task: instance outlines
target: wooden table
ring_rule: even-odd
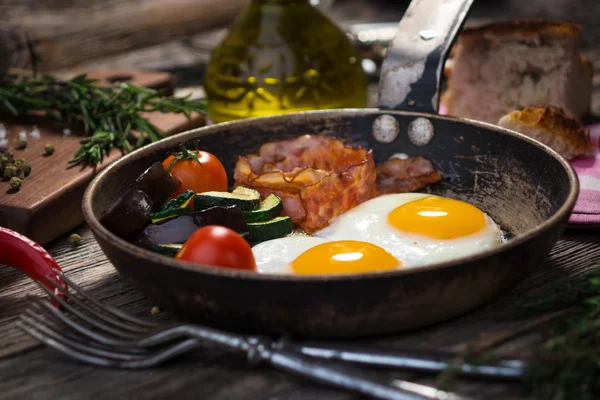
[[[128,398],[143,399],[170,398],[185,399],[260,399],[285,400],[308,399],[358,399],[358,397],[326,388],[264,368],[251,368],[242,360],[216,349],[205,349],[158,368],[141,372],[103,369],[77,364],[40,345],[34,340],[24,335],[13,326],[14,319],[26,308],[26,295],[40,295],[41,291],[18,271],[2,267],[0,280],[0,399],[113,399]],[[534,274],[515,289],[473,312],[455,320],[432,327],[391,337],[379,338],[369,341],[386,346],[431,349],[455,349],[468,342],[482,343],[522,328],[527,322],[506,318],[525,294],[548,292],[555,280],[566,277],[576,279],[594,268],[600,268],[600,231],[567,230],[546,261]],[[69,246],[66,236],[47,246],[70,277],[102,300],[143,317],[173,319],[169,313],[151,314],[152,303],[119,277],[100,249],[87,227],[83,225],[76,230],[83,237],[83,244],[77,248]],[[584,25],[584,51],[600,69],[600,21],[594,19],[600,8],[596,0],[579,1],[575,6],[569,0],[537,1],[482,1],[474,9],[470,22],[521,17],[552,17],[576,21]],[[159,60],[167,51],[171,65],[164,68],[180,73],[180,82],[187,86],[196,84],[195,66],[190,68],[188,55],[177,57],[179,43],[170,43],[164,46],[90,64],[134,67],[147,66]],[[518,383],[462,380],[455,390],[478,398],[497,399],[514,399],[525,398]],[[376,21],[383,6],[389,19],[402,14],[402,8],[392,6],[393,2],[379,3],[351,0],[362,9],[363,20],[359,19],[346,8],[334,8],[333,15],[340,22]],[[498,350],[509,351],[531,345],[539,336],[533,333],[510,340]],[[393,371],[386,375],[433,385],[433,377]],[[595,115],[600,115],[600,80],[596,74],[594,107]],[[209,43],[219,33],[195,38]]]

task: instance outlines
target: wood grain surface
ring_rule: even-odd
[[[133,1],[111,0],[96,1],[90,0],[53,0],[37,1],[3,0],[0,4],[0,21],[3,29],[11,28],[20,34],[3,36],[0,29],[0,44],[5,41],[7,47],[19,47],[26,51],[22,43],[14,43],[10,41],[22,41],[24,33],[30,37],[40,58],[40,69],[45,70],[67,67],[98,57],[144,47],[165,42],[175,37],[203,32],[228,23],[237,15],[248,0],[139,0]],[[27,59],[25,55],[20,59]]]
[[[41,295],[40,290],[18,271],[0,266],[0,399],[156,399],[251,400],[359,400],[356,396],[329,389],[264,368],[250,368],[243,360],[213,348],[207,348],[168,364],[151,370],[139,372],[95,368],[75,363],[42,346],[13,327],[14,320],[27,306],[26,295]],[[556,280],[563,278],[578,279],[594,268],[600,268],[600,231],[568,230],[554,248],[547,261],[538,267],[536,272],[515,289],[469,314],[450,322],[396,336],[371,339],[366,342],[396,348],[451,349],[460,347],[469,342],[484,343],[491,338],[523,327],[526,323],[509,316],[524,295],[548,293]],[[150,310],[153,304],[119,276],[102,253],[87,227],[81,225],[75,230],[83,236],[83,246],[74,249],[67,243],[67,234],[50,244],[48,248],[71,277],[104,301],[143,317],[171,319],[176,318],[166,311],[152,317]],[[569,0],[481,0],[476,3],[470,19],[471,23],[529,17],[558,18],[584,24],[583,51],[600,70],[600,22],[597,12],[600,3],[596,0],[573,1]],[[197,85],[195,58],[190,64],[190,53],[179,41],[144,51],[135,52],[95,62],[93,66],[132,67],[159,65],[177,74],[182,86]],[[400,1],[345,0],[332,10],[333,18],[342,23],[396,20],[402,12]],[[517,383],[482,380],[461,380],[456,391],[481,399],[528,399]],[[509,341],[497,351],[501,354],[532,346],[540,340],[535,332]],[[385,376],[433,384],[431,376],[399,372],[381,373]],[[593,108],[596,115],[600,115],[600,75],[596,72]],[[208,35],[195,37],[202,43],[215,45]],[[372,105],[376,98],[376,89],[371,89]]]
[[[31,174],[23,180],[23,185],[19,191],[9,191],[8,182],[0,182],[0,225],[21,232],[41,244],[45,244],[82,222],[81,201],[84,190],[95,174],[120,157],[123,153],[114,149],[105,160],[95,168],[71,167],[68,162],[79,148],[83,132],[70,126],[43,118],[34,118],[16,119],[9,116],[0,116],[0,120],[7,132],[8,147],[13,148],[21,135],[26,135],[28,144],[25,150],[13,150],[14,158],[26,158],[32,165]],[[171,75],[167,73],[157,73],[129,70],[102,70],[90,74],[91,77],[107,80],[124,79],[147,87],[164,88],[171,93],[173,89]],[[205,121],[203,114],[194,114],[189,121],[184,115],[155,113],[149,113],[148,118],[152,123],[166,134],[172,134],[203,125]],[[51,156],[44,156],[44,147],[47,143],[53,145],[55,150]]]
[[[242,359],[214,348],[203,349],[161,367],[139,372],[95,368],[78,364],[40,345],[13,327],[14,318],[26,308],[28,295],[41,296],[40,290],[19,271],[0,266],[0,377],[3,389],[0,394],[1,399],[84,399],[125,398],[132,395],[137,399],[154,399],[174,396],[179,399],[272,399],[285,400],[308,399],[355,399],[355,397],[317,386],[266,368],[252,369]],[[524,295],[548,291],[555,280],[568,277],[577,279],[594,268],[600,268],[600,232],[568,231],[556,246],[547,261],[538,268],[536,273],[512,291],[471,313],[448,323],[396,336],[364,341],[394,348],[453,349],[467,342],[479,341],[514,329],[523,325],[525,321],[510,318],[511,312]],[[153,303],[117,275],[86,227],[75,230],[82,235],[83,243],[79,248],[70,247],[66,235],[53,244],[52,253],[69,276],[103,301],[148,319],[172,320],[176,318],[165,311],[153,317],[150,312]],[[515,399],[521,396],[520,387],[513,383],[464,380],[458,387],[461,393],[488,399]],[[391,378],[409,379],[428,384],[434,384],[430,376],[396,372],[382,374]],[[536,334],[530,334],[499,349],[499,354],[512,351],[519,346],[527,346],[536,341]]]

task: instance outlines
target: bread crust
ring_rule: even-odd
[[[592,149],[592,144],[589,130],[584,128],[580,123],[562,109],[552,106],[545,106],[543,107],[528,107],[521,110],[514,111],[501,118],[498,125],[515,130],[533,138],[539,140],[548,145],[568,159],[583,155]]]
[[[594,66],[591,60],[582,55],[580,57],[580,61],[581,63],[590,75],[593,77],[595,70]]]
[[[444,68],[447,86],[441,96],[441,101],[449,114],[494,123],[502,116],[513,110],[531,106],[536,107],[549,104],[562,108],[579,120],[590,114],[594,67],[591,62],[581,54],[579,49],[582,27],[576,23],[539,19],[527,19],[495,23],[463,30],[451,52],[451,56]]]

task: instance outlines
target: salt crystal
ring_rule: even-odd
[[[24,140],[28,139],[27,138],[27,134],[25,130],[21,130],[23,131],[20,131],[18,137],[19,135],[19,139]]]
[[[39,139],[40,137],[40,131],[37,126],[34,125],[33,129],[30,133],[30,137],[32,138]]]
[[[63,130],[63,134],[65,135],[69,135],[71,134],[71,130],[68,128],[64,128]]]

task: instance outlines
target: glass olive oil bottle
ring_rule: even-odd
[[[354,45],[340,29],[318,10],[309,4],[309,0],[251,0],[250,4],[231,26],[227,35],[212,53],[206,72],[205,87],[209,105],[209,117],[216,123],[237,119],[309,110],[351,107],[364,107],[367,100],[367,81]]]

